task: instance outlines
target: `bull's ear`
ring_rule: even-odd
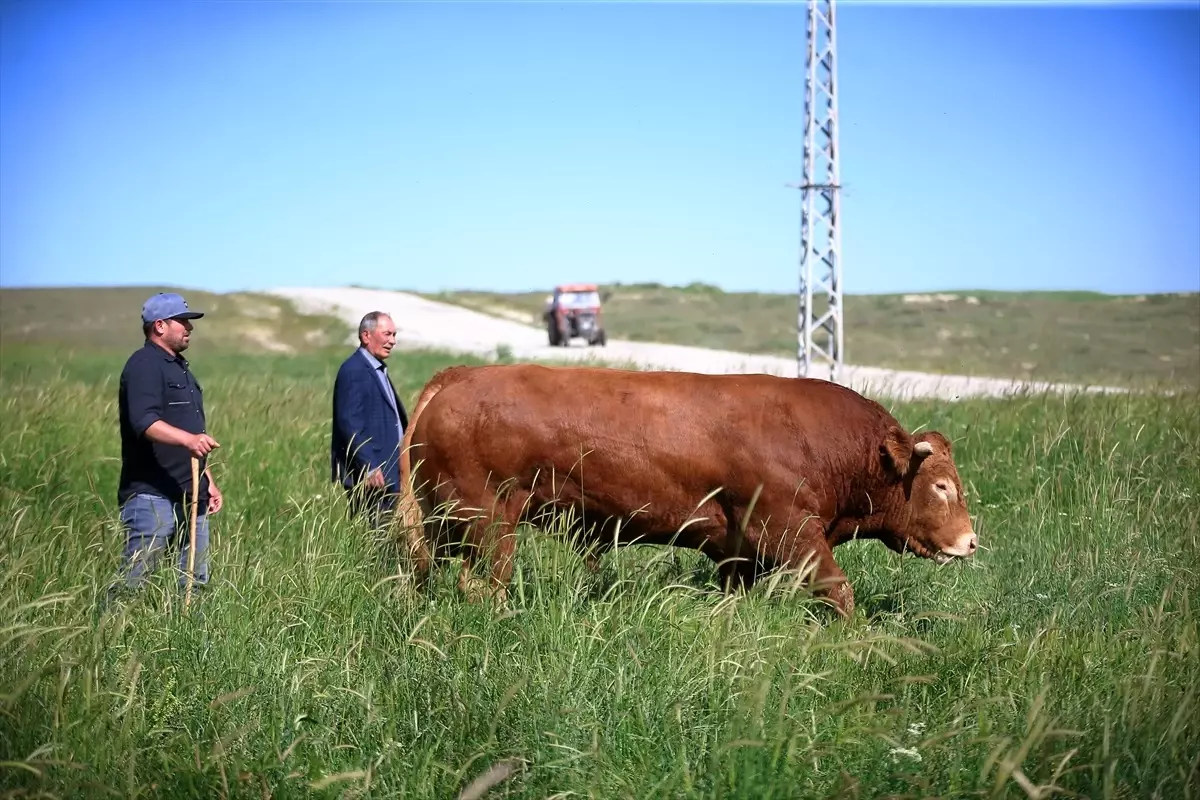
[[[913,442],[908,433],[896,426],[892,426],[888,430],[884,440],[880,447],[880,453],[883,464],[895,477],[904,477],[908,472],[913,451]]]

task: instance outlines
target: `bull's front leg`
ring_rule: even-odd
[[[831,548],[823,538],[811,550],[816,562],[811,586],[814,596],[830,604],[846,620],[854,615],[855,603],[853,589],[847,577],[834,559]]]
[[[781,561],[788,568],[810,570],[809,587],[814,597],[832,606],[841,617],[848,619],[853,616],[855,605],[853,589],[847,577],[836,562],[817,517],[812,516],[792,540]]]

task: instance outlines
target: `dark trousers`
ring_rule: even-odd
[[[389,525],[393,519],[398,495],[394,491],[369,487],[364,484],[346,488],[349,504],[348,517],[353,518],[361,516],[366,519],[368,526],[374,531],[381,531]]]

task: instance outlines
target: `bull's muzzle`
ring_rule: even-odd
[[[944,564],[956,558],[969,558],[976,552],[978,545],[978,537],[974,531],[968,531],[959,535],[950,546],[941,548],[939,552],[935,554],[934,559],[938,564]]]

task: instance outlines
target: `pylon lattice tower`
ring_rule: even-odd
[[[840,173],[838,157],[838,114],[836,68],[835,0],[808,0],[805,94],[805,132],[804,136],[801,226],[801,262],[798,310],[798,375],[819,377],[814,367],[828,364],[831,380],[837,382],[841,376],[843,357],[843,322],[840,225]]]

